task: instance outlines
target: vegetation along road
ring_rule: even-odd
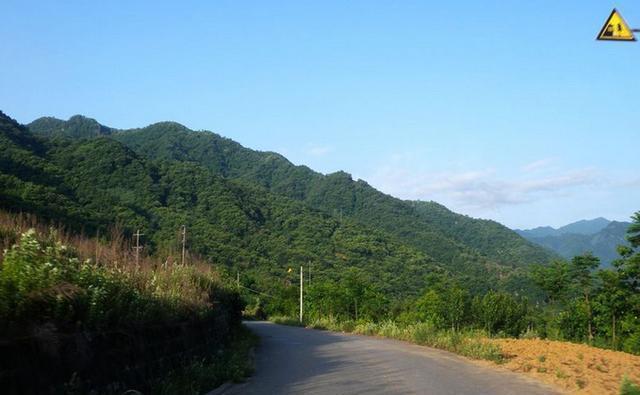
[[[261,337],[261,345],[257,351],[255,375],[245,383],[232,387],[223,394],[414,394],[474,394],[554,394],[554,390],[513,373],[478,365],[451,353],[398,341],[278,325],[267,322],[247,322],[248,326]]]

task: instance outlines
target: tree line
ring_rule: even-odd
[[[429,322],[435,329],[447,330],[480,329],[493,336],[518,337],[537,337],[586,343],[596,346],[640,354],[640,211],[633,216],[633,222],[628,231],[629,246],[618,246],[619,257],[610,268],[600,268],[600,259],[588,253],[574,257],[570,260],[555,260],[551,264],[531,266],[530,277],[541,290],[542,299],[498,290],[491,290],[481,293],[472,293],[459,280],[442,273],[433,273],[427,277],[426,285],[421,293],[413,297],[395,299],[383,291],[366,271],[351,267],[341,279],[332,279],[319,275],[310,281],[305,279],[305,313],[307,322],[328,317],[342,321],[379,321],[389,320],[408,325],[418,322]],[[260,316],[273,315],[296,316],[298,311],[297,272],[283,274],[283,281],[273,288],[272,295],[249,298],[249,311]]]

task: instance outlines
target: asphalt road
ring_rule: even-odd
[[[249,322],[245,324],[261,337],[261,344],[256,351],[256,372],[247,382],[226,388],[222,394],[428,394],[438,395],[445,394],[468,395],[495,394],[555,394],[554,390],[523,376],[498,369],[478,365],[451,353],[398,341],[278,325],[267,322]]]

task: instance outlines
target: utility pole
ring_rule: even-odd
[[[357,299],[358,298],[354,299],[355,303],[355,320],[358,321],[358,308]]]
[[[301,265],[300,268],[300,299],[299,304],[300,302],[299,315],[299,320],[301,324],[303,321],[303,285],[304,281],[303,272],[303,265]]]
[[[99,263],[99,227],[96,232],[95,247],[95,262],[97,266]]]
[[[183,225],[182,228],[182,258],[181,262],[184,267],[185,261],[185,257],[186,233],[186,225]]]
[[[237,275],[236,282],[237,288],[239,291],[240,287],[240,280],[239,271],[237,271]]]
[[[142,247],[140,245],[140,236],[144,235],[145,234],[141,234],[139,228],[136,233],[134,235],[136,238],[135,257],[135,263],[137,268],[139,265],[139,254]]]

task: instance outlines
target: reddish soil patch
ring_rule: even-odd
[[[503,366],[511,371],[524,373],[561,389],[569,393],[597,395],[608,394],[618,394],[622,379],[626,374],[633,382],[640,383],[640,356],[633,355],[626,353],[597,348],[581,344],[535,339],[497,339],[492,341],[498,344],[507,358]]]

